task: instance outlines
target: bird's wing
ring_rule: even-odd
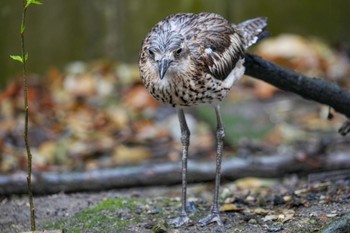
[[[210,73],[216,78],[223,81],[230,73],[235,66],[238,60],[244,56],[244,45],[241,37],[237,29],[231,25],[228,21],[219,15],[211,13],[200,13],[204,15],[199,15],[196,27],[197,28],[196,38],[194,44],[199,44],[198,47],[200,54],[198,61],[208,73]]]
[[[243,37],[243,41],[245,45],[245,49],[254,44],[259,40],[268,35],[269,34],[265,29],[267,26],[267,17],[257,17],[259,18],[250,19],[243,22],[237,25],[238,29],[240,30]]]

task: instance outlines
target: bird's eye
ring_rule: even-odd
[[[154,53],[150,48],[148,51],[151,56],[154,57]]]
[[[178,56],[181,54],[182,50],[181,48],[175,51],[175,55]]]

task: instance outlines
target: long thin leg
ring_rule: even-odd
[[[206,225],[212,222],[217,222],[218,226],[223,226],[219,213],[219,194],[220,186],[221,170],[221,166],[223,147],[223,140],[225,135],[223,123],[221,117],[219,104],[215,106],[215,110],[217,121],[216,137],[217,141],[217,145],[216,150],[217,148],[216,167],[215,188],[214,192],[213,203],[212,205],[210,214],[204,218],[203,218],[198,222],[202,225]]]
[[[186,209],[187,201],[187,165],[188,153],[188,149],[190,142],[190,132],[188,127],[186,121],[183,109],[179,108],[181,109],[178,109],[178,118],[180,123],[181,133],[181,141],[183,146],[182,151],[182,193],[181,197],[182,205],[181,212],[180,216],[168,222],[176,227],[178,227],[190,221],[189,217],[188,217]]]

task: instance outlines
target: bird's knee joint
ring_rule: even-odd
[[[223,139],[225,137],[225,133],[224,128],[218,128],[216,132],[216,135],[217,139]]]
[[[181,137],[181,141],[183,145],[189,145],[190,136],[190,132],[188,131],[182,131]]]

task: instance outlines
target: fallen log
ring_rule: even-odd
[[[173,163],[152,164],[130,167],[120,167],[113,169],[100,169],[82,172],[67,172],[63,173],[55,172],[49,172],[35,173],[32,178],[33,192],[36,194],[49,194],[61,192],[96,191],[119,188],[159,185],[168,185],[181,183],[181,166],[180,162]],[[254,156],[247,158],[232,157],[224,160],[222,166],[222,179],[232,180],[247,176],[266,177],[281,177],[287,174],[296,173],[301,174],[307,174],[315,172],[350,168],[350,158],[349,153],[341,152],[321,156],[307,155],[302,153],[286,154],[282,154],[267,156]],[[25,180],[26,173],[21,172],[13,174],[0,176],[0,195],[23,194],[27,194],[26,178]],[[213,180],[215,173],[215,165],[214,161],[207,162],[189,161],[188,168],[188,182],[204,182]]]

